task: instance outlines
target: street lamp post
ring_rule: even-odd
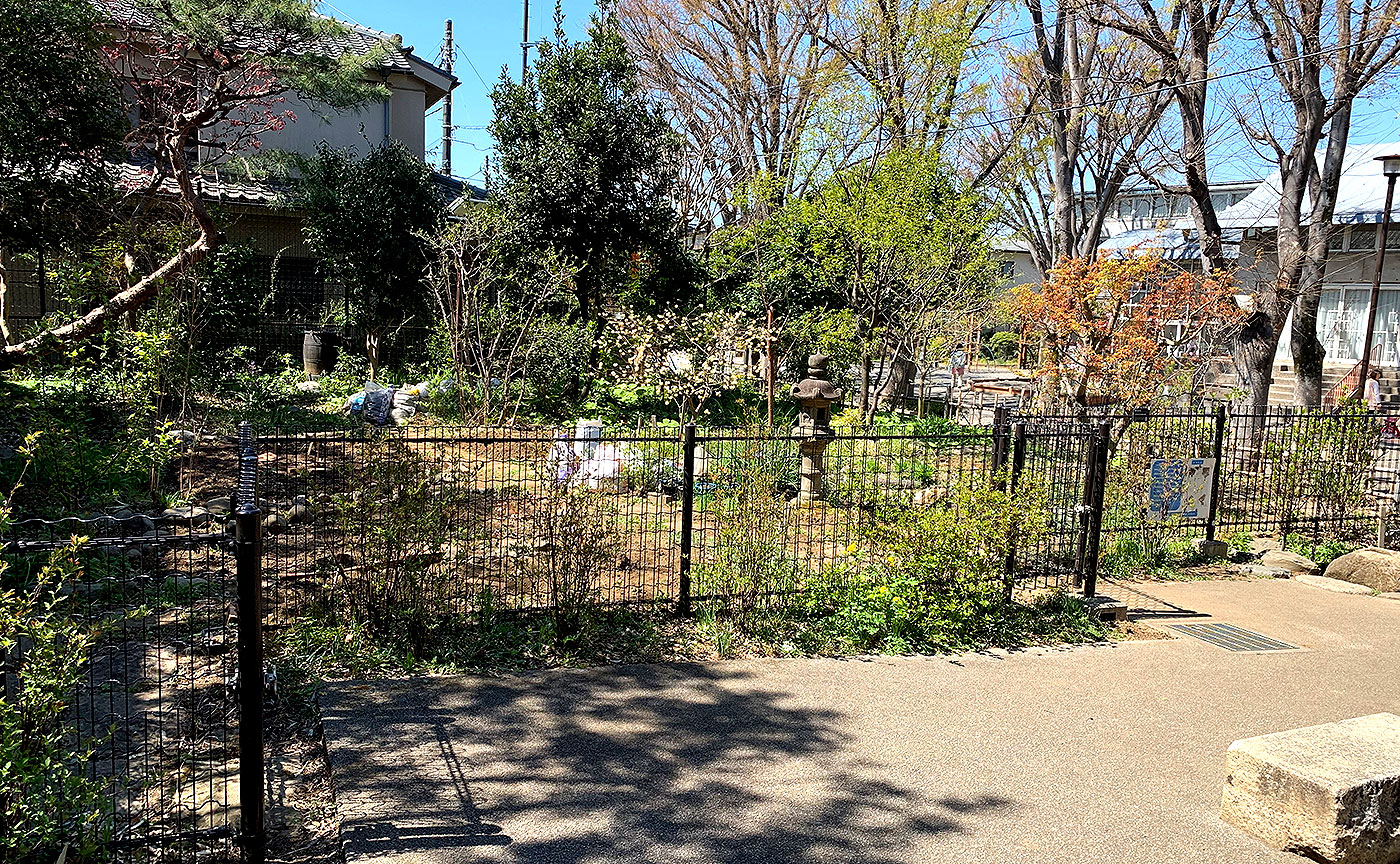
[[[1400,175],[1400,155],[1390,155],[1375,158],[1382,163],[1382,171],[1387,179],[1387,189],[1384,208],[1378,234],[1378,240],[1374,275],[1370,293],[1367,325],[1360,368],[1359,391],[1364,395],[1367,379],[1369,374],[1374,331],[1387,244],[1387,237],[1396,182]]]

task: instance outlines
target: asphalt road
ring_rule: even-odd
[[[1400,601],[1332,593],[1287,581],[1152,584],[1153,608],[1195,611],[1302,646],[1300,652],[1234,653],[1188,637],[1069,649],[920,658],[743,661],[554,671],[503,678],[434,678],[339,685],[323,699],[325,727],[348,861],[409,862],[1006,862],[1240,862],[1298,862],[1302,859],[1265,849],[1218,818],[1225,750],[1237,738],[1400,708]]]

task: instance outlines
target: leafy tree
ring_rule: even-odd
[[[895,151],[876,162],[837,173],[822,188],[820,198],[802,205],[814,210],[810,218],[821,230],[814,249],[829,279],[843,286],[846,307],[856,316],[862,341],[872,340],[882,346],[886,362],[883,381],[870,381],[870,354],[863,364],[860,407],[872,412],[875,406],[866,396],[873,384],[888,398],[901,394],[922,355],[966,334],[970,322],[990,312],[993,289],[998,285],[998,271],[991,257],[988,208],[980,196],[959,187],[933,151],[908,149]]]
[[[1243,315],[1233,299],[1235,285],[1223,275],[1203,277],[1178,270],[1157,255],[1136,255],[1122,258],[1103,256],[1091,260],[1069,259],[1052,271],[1051,278],[1040,285],[1015,287],[1010,304],[1016,316],[1043,338],[1042,365],[1037,374],[1046,381],[1046,397],[1078,407],[1107,403],[1133,407],[1151,402],[1163,394],[1174,395],[1190,391],[1199,360],[1208,344],[1223,341]]]
[[[642,280],[641,298],[665,278],[658,265],[677,261],[674,214],[667,197],[674,183],[675,138],[659,108],[640,91],[635,64],[628,53],[614,16],[606,11],[593,18],[587,41],[569,44],[558,26],[554,42],[541,44],[534,67],[519,85],[504,75],[492,93],[494,116],[490,129],[497,142],[499,175],[491,179],[492,194],[516,226],[520,246],[527,255],[552,247],[579,270],[574,286],[577,319],[596,320],[610,286]]]
[[[96,82],[114,76],[124,85],[133,119],[124,144],[134,153],[148,160],[150,167],[137,188],[126,190],[148,200],[157,194],[175,197],[189,234],[176,253],[142,277],[120,285],[112,295],[81,316],[18,343],[0,348],[0,370],[26,363],[65,344],[82,341],[100,332],[108,322],[146,303],[170,279],[196,265],[220,244],[220,234],[214,218],[195,190],[195,157],[216,162],[259,146],[259,136],[296,119],[282,105],[290,91],[334,108],[348,108],[388,94],[365,73],[380,63],[380,51],[361,56],[344,51],[345,25],[317,13],[313,0],[130,0],[107,6],[101,62],[91,53],[72,51],[72,63],[87,69]],[[53,95],[22,74],[14,79],[17,116],[45,114]],[[44,26],[31,31],[0,31],[0,38],[31,50]],[[58,124],[51,146],[74,148],[86,139],[74,135],[74,128]]]
[[[93,227],[94,216],[102,210],[100,198],[111,194],[112,182],[104,160],[117,146],[126,127],[120,96],[112,76],[102,69],[101,41],[93,5],[87,0],[16,0],[0,5],[0,167],[0,245],[10,254],[38,251],[85,236]],[[10,335],[4,330],[4,285],[0,282],[0,344],[7,343]]]
[[[11,252],[29,250],[61,237],[65,226],[82,226],[84,205],[95,193],[111,188],[111,179],[102,162],[120,141],[126,125],[119,93],[112,75],[102,68],[101,39],[93,6],[86,0],[18,0],[0,6],[0,133],[0,225],[0,242]]]
[[[445,199],[434,180],[432,170],[392,138],[360,158],[352,149],[335,149],[323,144],[314,157],[302,161],[296,199],[308,211],[304,231],[310,246],[326,261],[350,293],[352,322],[365,329],[371,376],[377,375],[380,343],[386,331],[416,318],[427,322],[428,293],[425,279],[430,238],[446,216]]]

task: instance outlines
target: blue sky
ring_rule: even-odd
[[[491,120],[490,90],[506,65],[512,77],[519,78],[523,0],[401,0],[397,4],[378,0],[323,0],[323,11],[377,30],[400,34],[419,56],[436,62],[440,55],[445,19],[453,19],[457,58],[454,71],[460,82],[454,96],[453,174],[480,183],[483,159],[491,147],[491,138],[484,128]],[[1397,115],[1397,82],[1392,78],[1374,89],[1374,96],[1358,103],[1350,141],[1357,144],[1400,141],[1400,119]],[[1217,148],[1213,170],[1216,181],[1262,177],[1272,170],[1242,137],[1232,137]],[[594,0],[562,0],[567,35],[580,39],[595,8]],[[552,36],[554,0],[530,0],[530,39]],[[440,158],[441,114],[433,113],[427,121],[428,157],[436,166]],[[1226,67],[1250,66],[1263,61],[1251,45],[1247,56],[1231,57],[1221,62]]]
[[[453,173],[480,183],[483,158],[492,144],[485,127],[492,119],[489,92],[499,78],[502,67],[508,65],[511,77],[519,79],[523,0],[401,0],[395,4],[377,0],[338,0],[323,3],[323,12],[375,29],[403,35],[404,44],[414,46],[416,55],[437,63],[442,47],[445,19],[453,19],[457,61],[453,70],[460,82],[454,93]],[[554,0],[530,0],[530,39],[549,37],[553,31]],[[570,37],[581,37],[596,3],[591,0],[564,0],[565,26]],[[440,159],[441,115],[434,112],[427,122],[429,159],[436,165]]]

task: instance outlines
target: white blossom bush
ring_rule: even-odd
[[[615,382],[648,388],[675,405],[681,424],[698,419],[707,400],[725,390],[736,387],[751,373],[744,361],[744,352],[761,344],[764,334],[761,326],[739,313],[730,311],[714,311],[683,314],[667,309],[653,314],[623,310],[610,315],[603,336],[605,343],[603,377]]]

